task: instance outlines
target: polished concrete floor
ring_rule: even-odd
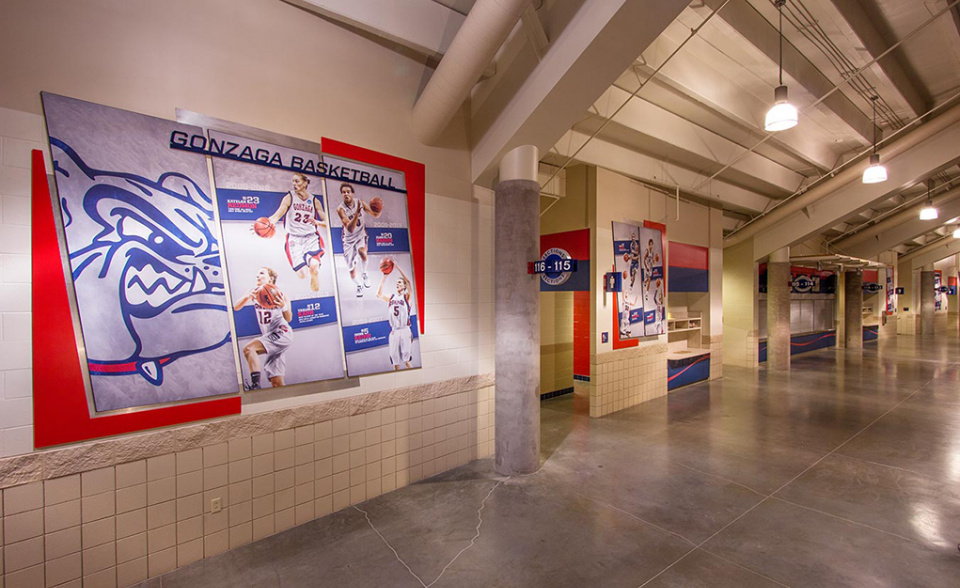
[[[728,368],[724,380],[691,386],[655,401],[599,419],[588,419],[583,400],[569,395],[542,404],[543,466],[539,474],[503,480],[493,474],[491,461],[477,462],[261,541],[187,567],[144,584],[151,588],[200,587],[401,586],[422,587],[507,586],[658,586],[823,586],[958,587],[960,578],[960,340],[899,337],[891,342],[869,343],[863,353],[825,350],[794,358],[794,370],[788,375]]]

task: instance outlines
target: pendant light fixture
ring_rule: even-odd
[[[764,129],[769,132],[775,132],[790,129],[798,124],[798,111],[788,100],[788,93],[787,86],[783,84],[783,74],[782,58],[783,48],[782,21],[782,8],[787,0],[776,0],[775,4],[778,10],[779,20],[779,40],[780,44],[779,67],[779,85],[775,90],[775,96],[774,105],[766,114]]]
[[[953,230],[953,238],[956,239],[960,239],[960,226],[959,226]]]
[[[921,210],[919,216],[920,220],[936,220],[938,217],[938,210],[933,206],[930,193],[933,184],[933,180],[928,180],[927,185],[927,201],[925,206]]]
[[[877,149],[876,102],[879,96],[873,96],[871,99],[873,106],[873,152],[870,157],[869,165],[864,171],[862,178],[862,184],[868,184],[880,183],[887,180],[887,170],[880,162],[880,156]],[[923,212],[921,212],[921,219],[923,219]],[[936,219],[936,216],[931,217]]]

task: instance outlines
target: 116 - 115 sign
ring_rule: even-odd
[[[572,272],[577,270],[577,260],[566,258],[555,258],[553,259],[539,260],[528,263],[528,273],[535,274],[556,274],[568,272]]]

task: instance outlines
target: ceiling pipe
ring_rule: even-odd
[[[842,251],[846,248],[863,242],[875,237],[892,228],[917,219],[920,210],[927,205],[925,199],[916,204],[908,207],[866,228],[832,244],[833,247]],[[932,198],[933,206],[939,209],[946,204],[960,198],[960,186]]]
[[[813,204],[843,186],[854,181],[861,181],[862,171],[861,165],[850,165],[830,179],[787,201],[725,239],[724,247],[734,246],[784,221],[791,215]],[[917,127],[881,150],[881,154],[891,167],[895,165],[894,158],[914,148],[923,142],[960,121],[960,105],[955,105],[941,115]]]
[[[413,128],[419,140],[426,145],[435,145],[440,137],[508,36],[519,21],[524,8],[531,0],[478,0],[472,8],[413,108],[412,117]]]

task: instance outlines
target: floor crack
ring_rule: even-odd
[[[427,586],[419,576],[409,567],[396,550],[379,531],[375,526],[369,516],[368,512],[354,505],[353,508],[363,514],[370,528],[378,535],[381,540],[393,553],[397,561],[402,564],[413,577],[425,588],[427,588]]]
[[[474,546],[481,534],[481,529],[483,522],[482,513],[485,507],[487,500],[491,497],[495,490],[503,484],[504,480],[498,480],[482,500],[477,511],[477,517],[478,521],[475,529],[475,533],[467,546],[462,549],[443,567],[438,575],[433,581],[428,584],[423,581],[400,556],[398,552],[380,532],[373,523],[368,512],[357,506],[353,506],[354,509],[363,514],[369,526],[379,537],[384,544],[391,550],[395,557],[419,583],[424,588],[430,588],[439,581],[448,568],[455,563],[460,556]]]
[[[444,566],[437,577],[429,584],[424,588],[430,588],[439,581],[448,568],[465,552],[471,548],[479,538],[481,534],[481,529],[483,522],[482,515],[486,502],[497,488],[503,484],[504,480],[498,480],[494,486],[482,500],[477,511],[478,522],[475,529],[475,534],[468,545],[462,549],[455,555],[451,561]]]

